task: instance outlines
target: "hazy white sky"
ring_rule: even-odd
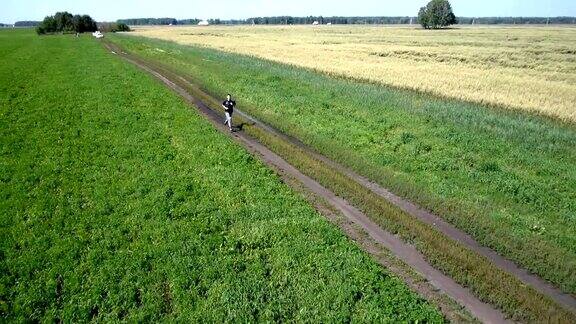
[[[330,0],[209,0],[205,1],[193,0],[88,0],[0,0],[0,23],[12,23],[19,20],[39,20],[58,11],[68,11],[75,14],[88,14],[98,21],[113,21],[120,18],[150,17],[197,18],[205,19],[214,18],[228,19],[233,18],[246,18],[258,16],[277,16],[281,15],[304,16],[312,15],[335,16],[410,16],[417,15],[418,9],[429,0],[352,0],[348,1]],[[456,16],[576,16],[576,0],[451,0]]]

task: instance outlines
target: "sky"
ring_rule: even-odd
[[[419,8],[426,4],[429,0],[350,0],[346,1],[334,0],[174,0],[89,0],[0,0],[0,23],[13,23],[20,20],[41,20],[47,15],[51,15],[58,11],[68,11],[74,14],[88,14],[98,21],[113,21],[123,18],[152,17],[191,18],[208,19],[212,18],[231,19],[240,19],[261,16],[279,16],[283,15],[300,16],[416,16]],[[485,16],[576,16],[576,0],[450,0],[456,16],[478,17]]]

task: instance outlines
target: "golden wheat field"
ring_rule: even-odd
[[[258,57],[313,69],[330,74],[355,78],[397,87],[419,90],[451,98],[526,110],[539,113],[572,122],[576,122],[576,28],[559,26],[547,27],[467,27],[434,31],[408,27],[372,26],[214,26],[202,27],[193,26],[189,27],[144,27],[136,29],[135,34],[150,37],[175,41],[182,44],[194,44]]]

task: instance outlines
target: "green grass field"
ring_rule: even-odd
[[[91,37],[54,36],[38,37],[30,30],[4,30],[0,32],[0,252],[0,319],[7,321],[146,321],[170,320],[219,322],[224,321],[288,320],[341,321],[444,321],[438,311],[413,293],[360,250],[261,163],[217,131],[175,95],[147,75],[107,52]]]
[[[112,39],[137,54],[165,63],[191,76],[209,92],[220,96],[228,92],[235,94],[242,109],[288,133],[299,138],[319,151],[349,166],[400,194],[436,212],[471,234],[484,245],[489,246],[571,293],[576,293],[576,229],[574,219],[576,212],[576,134],[574,126],[538,116],[489,108],[473,104],[436,98],[431,96],[329,77],[302,69],[244,56],[138,37],[116,36]]]

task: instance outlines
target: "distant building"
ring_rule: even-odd
[[[209,22],[207,20],[203,20],[199,22],[198,25],[199,26],[208,26],[209,24]]]
[[[314,25],[319,25],[319,22],[317,21],[315,21],[311,24]]]
[[[330,22],[328,23],[326,24],[328,25],[332,25],[332,23]]]

